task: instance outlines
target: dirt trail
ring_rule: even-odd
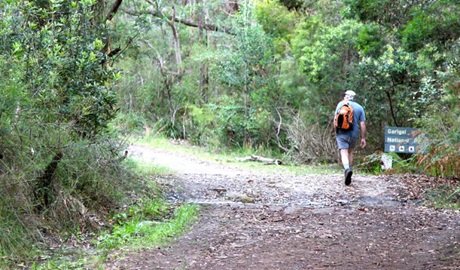
[[[201,160],[190,156],[133,145],[130,150],[134,157],[176,170],[177,175],[156,180],[172,188],[171,198],[201,204],[201,217],[191,230],[168,247],[146,249],[123,258],[113,259],[108,262],[106,269],[214,269],[218,270],[237,269],[351,269],[460,269],[460,213],[452,211],[438,211],[424,207],[420,201],[412,199],[409,187],[399,177],[367,176],[356,173],[350,186],[344,186],[342,174],[316,175],[303,175],[299,176],[282,173],[267,174],[239,168],[233,165]]]

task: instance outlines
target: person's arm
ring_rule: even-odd
[[[366,144],[366,125],[365,121],[361,121],[360,123],[361,137],[361,148],[365,148]]]

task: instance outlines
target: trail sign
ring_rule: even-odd
[[[386,126],[385,129],[385,147],[384,152],[407,153],[416,153],[418,144],[419,129],[415,128],[399,127],[390,127]]]

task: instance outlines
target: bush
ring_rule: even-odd
[[[417,165],[421,167],[426,173],[437,176],[460,179],[460,133],[458,128],[460,125],[460,117],[459,119],[460,109],[458,105],[460,103],[460,84],[446,85],[446,91],[436,91],[436,96],[433,96],[430,90],[423,98],[431,105],[434,97],[439,103],[435,106],[427,106],[428,110],[423,116],[420,121],[424,132],[424,138],[421,143],[421,147],[417,157]],[[457,69],[460,64],[457,62]],[[422,95],[426,93],[422,91]]]
[[[110,68],[104,49],[107,32],[105,21],[99,22],[94,1],[1,1],[0,44],[0,116],[0,155],[4,156],[1,161],[0,194],[0,217],[4,234],[0,240],[0,253],[24,260],[31,257],[35,248],[51,243],[46,241],[64,239],[63,234],[72,233],[80,230],[86,232],[93,230],[102,218],[96,215],[104,208],[113,207],[122,199],[128,173],[118,161],[125,144],[108,134],[107,124],[116,114],[116,97],[111,87],[119,75],[116,70]]]
[[[287,138],[292,146],[291,151],[294,159],[301,163],[330,162],[337,162],[338,158],[338,153],[333,130],[332,123],[328,126],[324,127],[317,124],[308,124],[301,115],[297,115],[292,123],[287,127]]]
[[[134,134],[143,134],[147,125],[147,121],[144,117],[139,114],[131,113],[118,113],[116,118],[112,121],[110,125],[111,129],[115,132],[123,135]]]

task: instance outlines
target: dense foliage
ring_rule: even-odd
[[[118,80],[119,74],[110,64],[105,50],[110,30],[98,12],[101,7],[94,0],[81,1],[0,1],[0,94],[0,174],[0,216],[1,222],[0,253],[2,260],[15,260],[33,255],[38,247],[33,247],[33,243],[42,243],[46,235],[68,234],[98,229],[96,219],[90,215],[117,204],[122,197],[123,187],[127,184],[125,172],[118,162],[122,149],[122,143],[109,133],[108,125],[116,114],[116,95],[111,85]],[[0,260],[0,268],[4,267]]]

